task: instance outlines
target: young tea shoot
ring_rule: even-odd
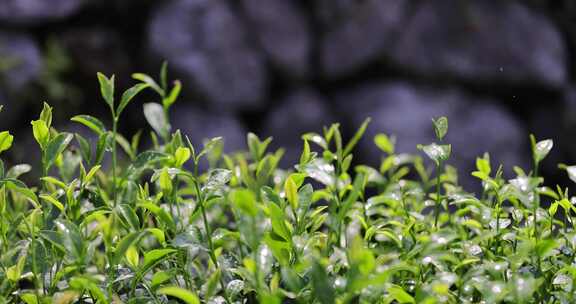
[[[482,187],[480,193],[468,192],[459,185],[455,168],[449,165],[452,147],[446,139],[449,120],[444,116],[431,121],[437,141],[416,147],[424,154],[397,153],[396,142],[404,140],[381,132],[373,138],[375,148],[382,152],[382,162],[376,167],[359,163],[354,150],[371,123],[368,118],[351,137],[345,137],[338,123],[302,135],[302,152],[297,165],[279,168],[284,149],[270,150],[271,139],[247,133],[245,151],[223,153],[224,138],[205,139],[203,146],[194,146],[188,136],[170,126],[170,110],[181,92],[181,82],[168,83],[167,66],[163,65],[158,79],[142,73],[133,74],[135,85],[118,94],[114,76],[97,75],[101,98],[109,108],[111,125],[107,126],[100,119],[81,112],[70,119],[95,134],[90,138],[57,129],[50,104],[45,103],[30,130],[36,141],[39,164],[7,164],[3,160],[15,141],[10,131],[0,130],[0,303],[228,303],[572,303],[576,301],[575,233],[574,220],[576,199],[564,186],[547,187],[538,170],[553,146],[551,139],[538,141],[531,135],[532,168],[514,167],[514,176],[504,177],[505,164],[493,164],[488,153],[476,159],[476,170],[470,173]],[[128,139],[117,130],[127,107],[141,108],[150,127],[151,147],[140,148],[141,132]],[[140,92],[148,90],[159,100],[138,105]],[[576,182],[576,166],[560,165],[572,182]],[[38,172],[39,180],[27,184],[20,178],[31,171]]]

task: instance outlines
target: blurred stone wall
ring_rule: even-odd
[[[433,141],[430,117],[447,115],[451,124],[447,140],[453,144],[453,163],[465,170],[472,169],[476,156],[488,150],[497,163],[528,166],[528,133],[554,138],[556,146],[546,171],[554,178],[556,161],[576,162],[576,148],[572,135],[576,127],[576,90],[574,86],[574,43],[576,39],[576,4],[569,0],[441,0],[163,0],[0,0],[0,102],[6,105],[1,121],[2,129],[9,128],[17,134],[16,142],[21,144],[14,161],[20,161],[32,139],[29,123],[45,99],[56,107],[59,126],[69,127],[68,116],[85,113],[105,115],[106,109],[98,94],[95,72],[116,73],[120,89],[130,85],[132,71],[156,74],[163,59],[169,62],[171,76],[183,80],[185,89],[173,112],[173,125],[189,134],[198,145],[204,137],[224,135],[228,151],[244,147],[245,132],[249,130],[264,136],[274,136],[276,146],[287,146],[286,162],[295,161],[301,148],[300,133],[320,130],[322,126],[337,121],[341,122],[348,137],[366,116],[373,119],[367,138],[361,144],[356,158],[376,164],[381,156],[373,146],[371,137],[380,132],[397,135],[400,152],[414,152],[417,144]],[[131,105],[122,129],[129,134],[145,126],[140,105]]]

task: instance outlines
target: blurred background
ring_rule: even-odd
[[[401,152],[416,152],[416,144],[432,142],[431,117],[446,115],[450,123],[447,141],[453,144],[453,162],[465,177],[474,166],[475,157],[489,151],[494,163],[503,162],[509,170],[514,164],[529,168],[528,134],[532,131],[539,139],[553,138],[555,146],[543,169],[551,182],[569,182],[555,166],[560,161],[570,164],[576,162],[576,88],[575,84],[576,0],[560,0],[250,0],[0,0],[0,103],[5,105],[0,121],[0,130],[9,129],[16,136],[10,162],[26,162],[36,151],[29,122],[39,114],[43,100],[55,107],[55,127],[81,133],[83,128],[68,121],[72,115],[85,114],[107,118],[107,109],[99,94],[95,73],[116,74],[118,88],[122,90],[136,82],[129,77],[134,72],[145,72],[156,76],[163,60],[169,61],[169,78],[183,81],[183,94],[172,110],[173,127],[182,129],[198,145],[204,137],[224,136],[227,151],[245,148],[245,132],[252,131],[262,136],[273,136],[275,145],[288,148],[284,164],[295,161],[301,149],[300,133],[308,131],[320,131],[322,126],[341,121],[346,137],[368,116],[373,121],[355,156],[356,160],[377,164],[382,156],[372,143],[372,137],[379,132],[397,135],[397,149]],[[122,130],[128,137],[140,129],[149,131],[142,113],[142,102],[158,101],[155,95],[144,95],[123,114]]]

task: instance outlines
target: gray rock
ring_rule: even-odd
[[[17,93],[22,90],[25,86],[38,77],[42,68],[42,60],[40,52],[37,45],[31,37],[27,35],[9,32],[0,32],[0,69],[1,85],[4,90],[13,93]]]
[[[322,127],[330,124],[336,121],[335,116],[327,104],[322,96],[318,93],[309,89],[300,89],[281,100],[278,104],[267,116],[263,124],[263,136],[273,136],[274,138],[272,146],[276,148],[282,147],[286,149],[286,153],[282,160],[281,165],[287,166],[297,164],[303,145],[301,134],[308,132],[313,132],[322,133]]]
[[[229,114],[219,113],[203,110],[183,103],[175,104],[171,114],[172,131],[180,129],[183,135],[187,135],[196,149],[200,149],[203,145],[204,140],[216,137],[223,137],[224,143],[224,151],[229,152],[237,151],[246,148],[246,144],[245,140],[247,131],[243,124],[235,117]]]
[[[118,33],[106,28],[92,27],[87,28],[76,28],[62,33],[58,38],[66,52],[72,60],[74,67],[88,77],[94,77],[98,71],[108,75],[114,74],[129,76],[134,70],[131,66],[131,59],[123,42],[123,38],[118,35]],[[90,57],[90,61],[85,59]]]
[[[324,0],[318,2],[317,9],[325,28],[325,33],[321,43],[321,64],[323,72],[326,76],[341,76],[365,65],[381,57],[385,49],[390,49],[400,31],[404,29],[409,1],[399,0],[367,0],[363,1],[345,0]]]
[[[84,1],[82,0],[2,0],[0,3],[0,20],[3,21],[18,24],[34,24],[45,21],[64,18],[70,16],[80,9]]]
[[[505,172],[510,172],[513,165],[526,165],[525,155],[528,155],[525,132],[518,120],[493,101],[470,96],[453,89],[435,89],[415,86],[405,83],[374,83],[362,86],[342,94],[338,100],[339,111],[350,114],[352,124],[357,127],[368,116],[372,118],[372,122],[366,134],[366,139],[360,142],[360,148],[367,160],[373,164],[377,164],[382,156],[381,152],[373,145],[373,138],[378,132],[397,136],[397,152],[418,153],[417,144],[428,144],[435,141],[431,118],[447,116],[449,120],[449,130],[444,142],[452,143],[452,155],[449,161],[460,170],[460,176],[464,183],[469,185],[471,180],[468,173],[474,168],[476,158],[486,152],[490,153],[494,168],[500,163],[507,165]]]
[[[460,78],[478,82],[518,84],[538,84],[548,86],[561,86],[566,80],[566,50],[560,33],[545,16],[514,1],[482,0],[461,1],[457,0],[437,1],[421,1],[401,37],[389,54],[398,65],[430,77],[444,76]]]
[[[260,107],[267,88],[267,75],[264,57],[250,42],[245,26],[226,1],[220,0],[181,0],[168,3],[157,10],[153,17],[149,30],[149,41],[151,50],[161,58],[167,59],[171,64],[188,81],[188,87],[195,87],[209,99],[213,105],[221,110],[248,110]]]
[[[243,0],[242,3],[244,10],[251,24],[251,29],[256,32],[260,45],[276,66],[294,76],[304,76],[309,71],[309,67],[311,43],[311,36],[307,21],[302,12],[294,0],[269,0],[265,1],[257,0]]]

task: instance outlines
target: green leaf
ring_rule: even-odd
[[[142,82],[146,84],[154,90],[161,96],[164,96],[165,94],[164,90],[159,86],[153,78],[145,74],[141,73],[134,73],[131,77]]]
[[[48,202],[53,205],[60,210],[60,212],[64,213],[64,205],[56,199],[53,197],[49,195],[40,195],[40,198]]]
[[[159,243],[163,246],[165,246],[166,242],[165,239],[165,234],[163,230],[156,228],[148,228],[144,231],[148,233],[149,233],[156,238]]]
[[[2,131],[4,132],[0,132],[0,153],[7,150],[11,147],[13,140],[13,136],[7,131]]]
[[[202,189],[209,192],[214,192],[220,190],[231,180],[232,174],[231,170],[223,169],[214,169],[209,171],[208,176],[206,183]]]
[[[2,181],[0,181],[0,189],[3,183],[4,184],[5,184],[7,189],[10,190],[14,191],[22,195],[28,199],[34,206],[36,208],[40,208],[40,205],[37,197],[35,193],[30,189],[22,182],[18,180],[14,179],[6,179]]]
[[[389,154],[393,154],[395,149],[394,144],[394,139],[389,138],[386,134],[385,134],[379,133],[381,134],[377,134],[374,138],[374,142],[378,148],[384,152]]]
[[[89,128],[100,136],[106,132],[106,129],[103,123],[98,119],[92,116],[88,115],[77,115],[73,117],[72,116],[71,121],[72,121],[80,123]]]
[[[169,229],[174,230],[176,229],[176,225],[172,217],[167,211],[156,205],[152,203],[149,202],[139,203],[138,207],[143,208],[151,212],[156,218],[158,220],[164,225],[169,228]]]
[[[49,142],[45,152],[43,161],[47,169],[48,169],[52,166],[56,159],[66,148],[72,139],[73,135],[69,133],[60,133],[54,138]]]
[[[277,192],[272,188],[268,186],[263,186],[261,189],[261,196],[265,202],[271,202],[277,204],[278,206],[282,206],[282,200]]]
[[[159,179],[159,185],[165,196],[172,192],[173,187],[171,177],[169,173],[167,168],[163,168],[163,169],[160,174]]]
[[[137,268],[139,263],[139,255],[138,250],[136,246],[130,246],[126,252],[125,256],[126,258],[127,264],[133,268]]]
[[[567,166],[566,169],[568,175],[571,181],[575,182],[576,184],[576,166]]]
[[[230,199],[233,205],[241,211],[250,216],[253,217],[257,216],[258,210],[256,204],[256,198],[254,194],[250,190],[246,189],[239,189],[233,190],[230,194]]]
[[[538,163],[544,159],[548,154],[551,150],[553,146],[553,141],[550,139],[548,139],[537,142],[534,136],[530,134],[530,138],[532,149],[533,157],[535,162]]]
[[[167,77],[168,65],[167,61],[163,61],[162,65],[161,66],[160,73],[159,78],[160,76],[160,86],[163,88],[167,88]]]
[[[253,133],[248,133],[247,135],[247,139],[248,147],[254,160],[259,161],[265,153],[268,146],[272,140],[271,136],[267,138],[263,141],[261,141],[257,135]]]
[[[179,81],[174,81],[174,86],[167,97],[163,99],[163,107],[167,109],[173,104],[174,104],[180,93],[181,89],[181,82]]]
[[[259,294],[259,303],[274,304],[281,304],[282,302],[281,298],[278,295],[269,293],[270,292],[263,292]]]
[[[174,154],[175,167],[176,167],[180,168],[185,162],[189,160],[191,156],[191,152],[189,148],[182,147],[178,147]]]
[[[327,162],[323,159],[315,159],[301,167],[299,165],[298,168],[299,170],[306,173],[306,175],[323,184],[327,186],[334,186],[335,182],[335,178],[334,176],[335,170],[333,165]]]
[[[40,117],[39,119],[44,121],[45,122],[47,127],[50,128],[52,123],[52,107],[50,107],[50,105],[45,102],[43,104],[43,109],[40,115]]]
[[[63,253],[66,253],[66,248],[61,244],[63,244],[63,240],[61,234],[55,231],[51,230],[41,230],[39,234],[43,239],[47,241]]]
[[[24,254],[19,257],[19,258],[16,264],[8,268],[6,272],[6,276],[9,280],[13,282],[17,282],[19,281],[25,266],[26,259],[26,255]]]
[[[299,191],[298,193],[299,199],[299,209],[298,216],[301,221],[300,224],[302,224],[302,220],[304,220],[304,216],[308,211],[312,203],[312,196],[314,191],[312,186],[309,184],[305,184],[307,185],[302,186]]]
[[[86,252],[86,248],[81,234],[77,226],[73,223],[69,221],[65,220],[56,220],[55,224],[59,231],[63,241],[64,246],[69,255],[77,261],[83,262]]]
[[[119,117],[125,108],[130,102],[133,98],[143,90],[149,87],[149,85],[145,83],[140,83],[130,88],[123,93],[120,103],[116,111],[116,116]]]
[[[491,172],[491,168],[489,158],[477,158],[476,161],[476,166],[479,172],[482,172],[485,176],[489,176],[489,175]]]
[[[312,142],[316,144],[325,150],[328,148],[328,145],[325,139],[320,135],[316,133],[310,132],[312,133],[306,133],[301,136],[302,139],[306,141]]]
[[[433,119],[434,130],[436,135],[437,139],[442,140],[446,134],[448,130],[448,119],[445,117],[440,117],[437,119]]]
[[[150,281],[152,290],[153,289],[156,289],[157,287],[165,282],[169,281],[173,276],[169,272],[163,271],[159,271],[154,273]]]
[[[116,213],[118,214],[119,218],[121,221],[125,226],[127,228],[133,231],[134,230],[139,230],[140,228],[140,222],[138,217],[135,212],[130,205],[124,204],[118,204],[116,207]]]
[[[136,178],[144,170],[153,164],[168,158],[168,155],[161,152],[154,151],[150,150],[151,151],[146,151],[139,154],[132,163],[126,171],[126,175],[132,178]]]
[[[549,208],[549,215],[553,217],[556,214],[559,204],[558,202],[555,202],[551,204]]]
[[[129,247],[137,244],[141,238],[145,235],[145,231],[135,231],[128,234],[121,239],[116,246],[113,258],[112,257],[111,264],[113,265],[117,265],[125,255]]]
[[[35,294],[31,293],[24,293],[20,295],[20,298],[24,303],[29,304],[37,304],[41,303]]]
[[[373,272],[376,265],[376,261],[374,255],[372,251],[364,247],[361,236],[356,236],[352,242],[352,245],[350,249],[349,254],[350,263],[352,267],[356,267],[362,274],[367,275]]]
[[[558,245],[557,241],[553,239],[547,239],[545,240],[539,240],[539,241],[535,249],[537,254],[539,258],[544,258],[551,254],[553,249],[557,247]]]
[[[155,249],[150,251],[149,251],[144,254],[144,261],[140,270],[138,270],[142,273],[140,274],[143,275],[155,265],[159,262],[169,257],[173,254],[177,252],[179,250],[173,249]]]
[[[87,277],[82,277],[78,276],[74,277],[70,280],[70,287],[78,291],[83,292],[86,290],[90,292],[88,293],[97,300],[97,303],[107,304],[109,302],[104,294],[97,284],[93,281],[94,279]]]
[[[110,146],[110,143],[113,137],[111,132],[107,132],[102,134],[101,134],[98,139],[94,163],[97,164],[101,164],[104,157],[104,153],[107,151]]]
[[[105,76],[105,75],[101,73],[97,73],[97,77],[100,85],[100,88],[101,94],[105,101],[109,106],[112,111],[114,111],[114,86],[115,76],[113,75],[109,78]]]
[[[268,203],[268,209],[270,216],[271,223],[273,231],[279,236],[284,239],[285,242],[291,242],[291,233],[286,224],[285,219],[284,213],[279,206],[274,203]]]
[[[30,172],[32,168],[30,165],[26,164],[18,164],[20,165],[16,165],[9,169],[10,170],[6,173],[6,177],[8,178],[12,178],[16,179],[17,178],[23,174]]]
[[[342,219],[345,217],[348,211],[353,205],[357,200],[359,196],[363,194],[365,178],[364,173],[360,173],[356,175],[354,180],[353,187],[346,199],[342,204],[341,208],[339,212],[339,218]]]
[[[151,151],[145,151],[138,155],[132,164],[135,168],[141,168],[143,167],[162,160],[168,157],[165,153],[149,150]]]
[[[91,161],[92,157],[92,150],[90,144],[86,138],[85,138],[81,135],[77,133],[74,134],[74,135],[78,144],[80,152],[84,161],[88,163]]]
[[[39,145],[43,151],[47,149],[46,148],[50,140],[50,132],[45,121],[41,120],[36,120],[31,122],[31,123],[33,130],[33,134],[36,141]]]
[[[303,165],[311,160],[312,158],[310,146],[308,142],[308,140],[304,139],[303,151],[302,151],[299,162],[301,166],[302,165]]]
[[[145,117],[147,121],[156,133],[161,136],[166,136],[168,131],[170,128],[165,116],[163,107],[157,103],[145,103],[143,107]]]
[[[221,271],[219,267],[217,270],[212,273],[204,286],[204,297],[208,299],[212,298],[215,295],[218,284],[220,281],[221,275]]]
[[[116,141],[124,151],[130,158],[130,159],[134,159],[135,157],[134,152],[133,154],[132,148],[130,144],[127,140],[127,139],[122,136],[122,135],[117,133],[116,136]]]
[[[177,298],[183,301],[188,304],[200,304],[200,301],[196,294],[188,290],[179,287],[173,286],[168,286],[170,287],[165,287],[158,290],[157,293],[160,294],[169,296]]]
[[[387,290],[391,298],[397,301],[398,303],[403,304],[411,304],[416,303],[414,298],[409,294],[401,287],[396,285],[392,285]]]
[[[298,197],[298,189],[296,184],[294,180],[291,175],[287,177],[287,178],[284,185],[284,189],[286,197],[291,206],[291,207],[294,211],[298,210],[298,204],[299,206]]]
[[[318,262],[314,262],[312,266],[311,273],[312,284],[315,297],[322,304],[335,304],[335,293],[329,278],[323,266]]]
[[[278,261],[282,266],[287,267],[290,262],[290,253],[292,249],[291,245],[284,239],[273,231],[268,232],[263,239],[264,242],[269,248],[272,252],[273,255]]]
[[[362,137],[366,130],[371,120],[370,118],[366,118],[360,127],[349,142],[348,143],[344,149],[343,155],[345,156],[351,153],[354,148],[359,141]]]
[[[101,166],[99,165],[95,165],[97,166],[92,167],[88,173],[87,172],[86,176],[84,180],[84,183],[90,183],[90,182],[94,176],[99,170]]]
[[[436,163],[436,165],[440,165],[440,163],[446,161],[449,157],[451,153],[451,145],[447,144],[448,145],[439,145],[435,143],[433,143],[428,145],[422,146],[423,145],[418,145],[418,149],[423,150],[426,155]]]

